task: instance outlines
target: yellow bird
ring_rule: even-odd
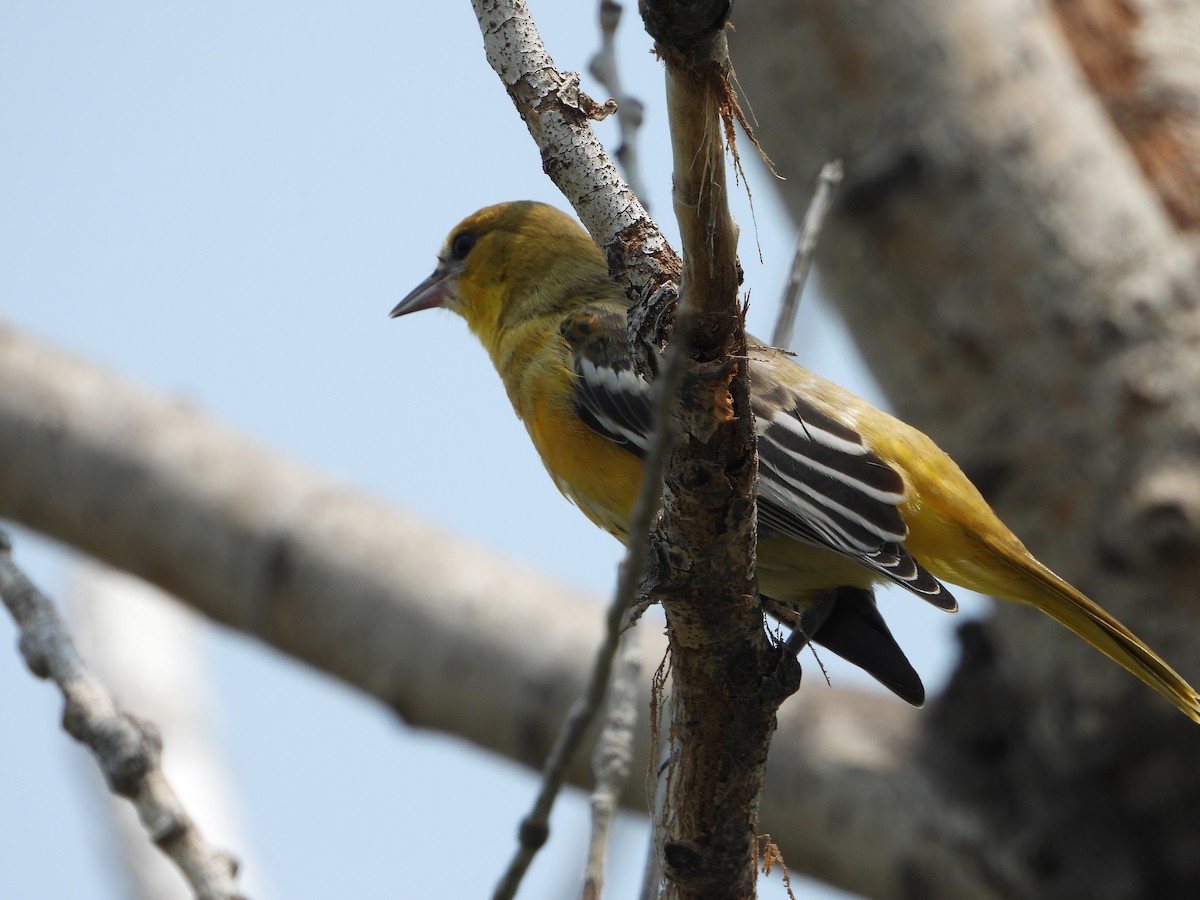
[[[957,605],[940,579],[992,596],[1037,607],[1147,683],[1194,721],[1200,722],[1200,695],[1118,620],[1036,560],[994,513],[956,464],[926,435],[794,363],[789,357],[749,338],[749,371],[759,450],[757,571],[761,592],[771,611],[813,640],[868,671],[905,700],[920,706],[925,689],[876,609],[872,588],[893,582],[945,610]],[[486,207],[457,225],[443,244],[434,273],[391,310],[392,317],[441,306],[461,315],[485,346],[553,481],[593,522],[624,541],[652,423],[651,385],[634,367],[626,346],[627,296],[609,276],[601,251],[571,217],[543,203],[519,202]]]

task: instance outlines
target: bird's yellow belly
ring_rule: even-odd
[[[621,446],[595,433],[573,414],[567,415],[548,408],[548,404],[538,402],[531,415],[524,418],[529,433],[547,469],[559,490],[581,510],[592,522],[624,542],[628,531],[628,521],[642,478],[643,465],[639,458]]]
[[[817,594],[825,590],[842,587],[856,587],[869,588],[887,580],[872,570],[836,553],[789,538],[778,537],[762,539],[758,542],[757,573],[760,592],[783,604],[797,608],[805,608]]]

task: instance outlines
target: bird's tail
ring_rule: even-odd
[[[1025,559],[1006,559],[1033,590],[1027,596],[1010,598],[1036,606],[1136,676],[1168,700],[1193,721],[1200,723],[1200,694],[1124,625],[1075,588],[1028,555]]]

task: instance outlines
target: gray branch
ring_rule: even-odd
[[[161,769],[162,740],[154,726],[120,710],[101,682],[83,664],[54,606],[28,579],[12,560],[12,546],[6,533],[0,531],[0,596],[20,630],[19,649],[30,671],[41,678],[53,680],[64,697],[63,727],[70,735],[92,751],[112,792],[131,801],[152,842],[176,864],[200,900],[246,900],[236,885],[237,862],[228,854],[210,847],[178,799]]]

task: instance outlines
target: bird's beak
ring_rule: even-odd
[[[454,295],[453,279],[445,268],[439,265],[437,269],[397,304],[390,313],[391,318],[422,310],[444,306]]]

